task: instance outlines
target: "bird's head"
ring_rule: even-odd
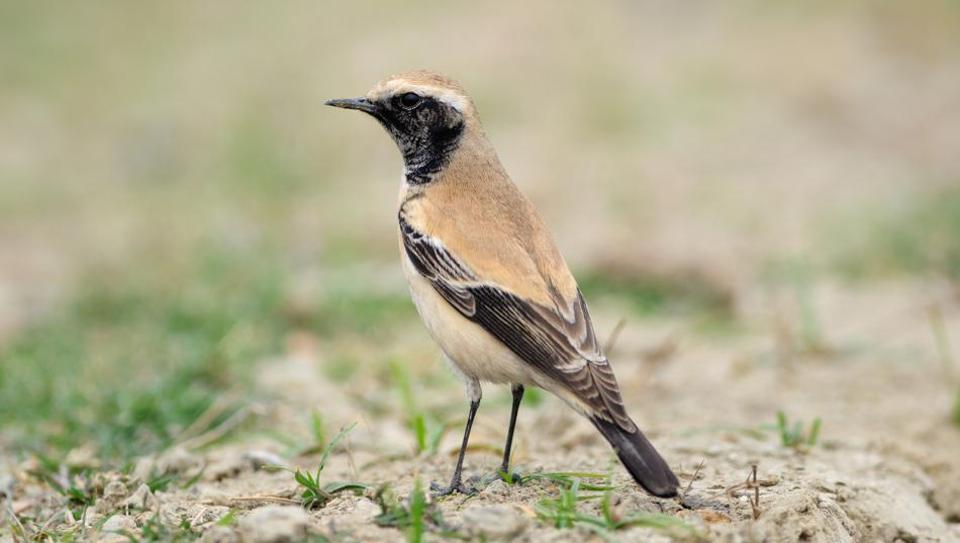
[[[477,125],[475,109],[472,102],[457,82],[435,73],[424,71],[417,71],[396,75],[379,82],[364,97],[330,100],[325,103],[331,106],[362,111],[371,115],[381,123],[397,144],[404,158],[407,180],[412,183],[424,183],[430,181],[445,165],[461,143],[465,133]]]

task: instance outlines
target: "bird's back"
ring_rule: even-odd
[[[403,206],[403,211],[427,236],[442,232],[443,244],[482,277],[518,295],[547,307],[568,304],[577,297],[577,284],[538,212],[507,175],[494,154],[474,152],[468,148],[460,151],[436,182],[416,190],[423,191],[423,197],[410,198]]]

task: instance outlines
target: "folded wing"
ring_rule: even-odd
[[[521,298],[503,286],[483,281],[475,275],[468,265],[449,252],[440,241],[416,230],[400,216],[400,223],[403,245],[407,255],[417,270],[451,306],[470,320],[480,325],[505,345],[521,359],[568,390],[593,411],[592,415],[615,424],[631,433],[637,429],[626,413],[613,372],[597,341],[586,305],[578,289],[574,299],[565,299],[555,290],[549,294],[555,305],[550,307]]]

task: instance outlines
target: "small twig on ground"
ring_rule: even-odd
[[[253,495],[249,496],[244,496],[230,497],[214,500],[207,500],[198,503],[209,506],[238,506],[247,502],[268,502],[293,505],[300,505],[300,501],[282,496],[276,495]]]
[[[627,322],[626,318],[621,318],[615,326],[603,347],[604,353],[608,355],[613,351],[615,344]]]
[[[682,493],[685,495],[689,493],[695,480],[696,480],[705,464],[705,459],[701,459],[696,468],[688,484]]]
[[[753,519],[756,520],[760,517],[761,511],[759,507],[760,499],[760,495],[759,491],[760,487],[757,481],[757,465],[753,464],[751,467],[751,474],[747,481],[747,488],[753,488],[754,494],[750,502],[752,510]]]
[[[206,506],[202,506],[198,513],[194,517],[190,522],[190,525],[195,527],[199,525],[200,522],[207,510],[208,510]]]
[[[750,473],[744,482],[728,488],[726,491],[727,496],[735,499],[743,496],[740,491],[746,491],[746,495],[750,504],[753,519],[757,520],[760,516],[762,512],[760,508],[760,487],[767,486],[774,486],[778,482],[775,480],[766,480],[758,479],[757,474],[757,464],[752,464]]]

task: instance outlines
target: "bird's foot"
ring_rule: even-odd
[[[430,486],[432,492],[435,497],[441,497],[450,495],[454,493],[459,493],[468,496],[476,494],[478,490],[472,486],[468,486],[458,479],[458,480],[451,482],[450,485],[444,486],[433,481]]]

